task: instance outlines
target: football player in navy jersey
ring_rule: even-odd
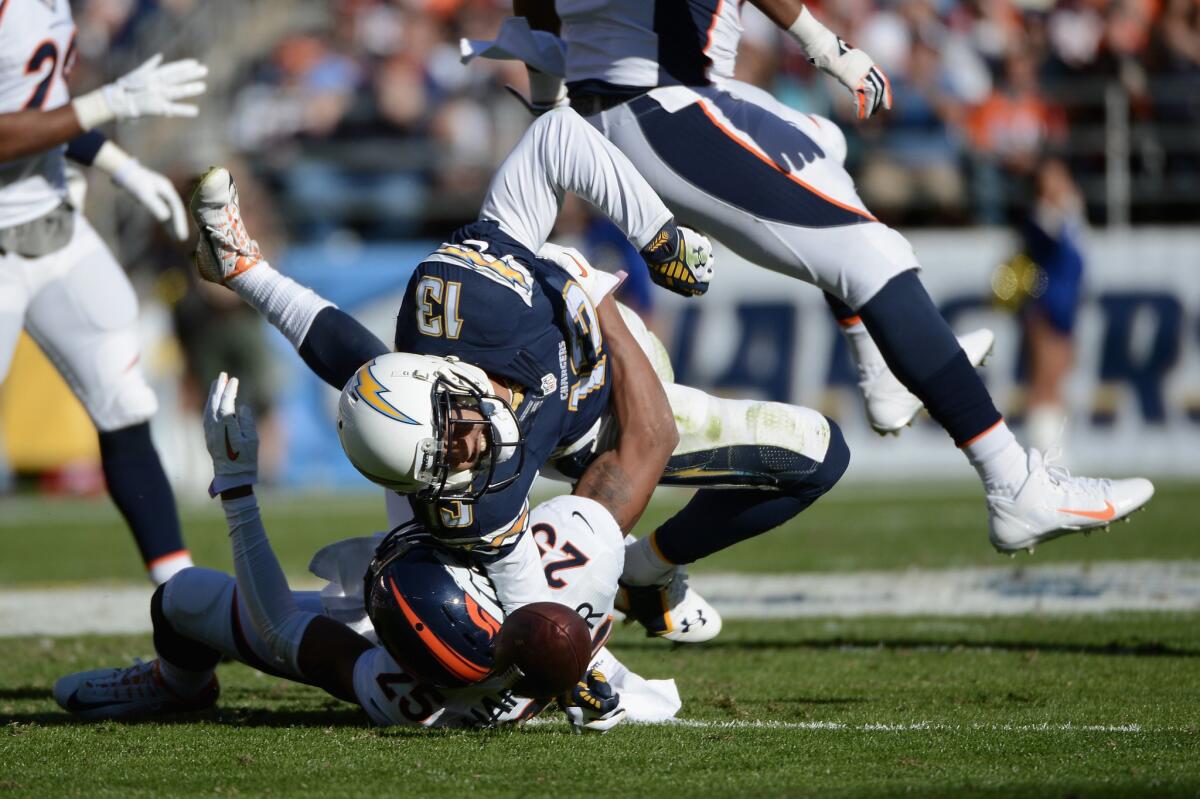
[[[202,235],[197,260],[203,278],[229,286],[285,334],[316,374],[342,391],[338,423],[345,452],[360,472],[404,497],[407,510],[449,546],[467,548],[486,569],[506,610],[545,598],[549,590],[528,528],[528,490],[539,469],[580,481],[576,489],[604,499],[623,531],[632,530],[657,482],[705,486],[683,510],[649,537],[651,558],[638,551],[626,560],[624,606],[654,634],[685,641],[705,641],[720,630],[719,616],[687,586],[685,565],[789,520],[833,486],[848,464],[848,451],[837,426],[815,411],[782,404],[718,399],[674,383],[660,343],[608,296],[618,279],[592,268],[576,251],[545,244],[563,192],[571,190],[606,212],[639,249],[661,281],[688,294],[698,293],[711,277],[709,243],[693,231],[675,225],[659,199],[617,150],[568,108],[539,117],[493,178],[478,221],[462,228],[415,269],[398,318],[394,353],[349,316],[271,268],[242,225],[234,184],[225,170],[213,170],[202,180],[191,205]]]

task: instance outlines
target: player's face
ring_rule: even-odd
[[[487,440],[484,434],[485,425],[480,424],[450,424],[450,430],[447,457],[447,464],[452,471],[457,472],[472,468],[478,463],[487,446]],[[452,419],[467,421],[483,421],[483,415],[474,409],[464,408],[455,408],[452,412]]]

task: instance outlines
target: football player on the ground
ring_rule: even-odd
[[[574,191],[607,213],[649,257],[694,281],[708,278],[693,256],[707,256],[707,244],[692,231],[672,225],[670,214],[624,157],[568,108],[538,118],[495,174],[478,221],[462,228],[415,269],[398,316],[394,354],[350,316],[270,267],[244,228],[229,175],[217,169],[203,180],[191,202],[202,236],[197,260],[203,277],[230,287],[280,329],[318,376],[342,391],[338,430],[349,459],[371,480],[406,495],[400,500],[447,545],[465,547],[486,564],[506,609],[544,598],[545,581],[523,579],[537,555],[527,531],[527,493],[540,468],[580,480],[576,490],[603,497],[624,531],[632,530],[657,482],[707,487],[648,541],[673,559],[630,557],[630,609],[652,633],[676,640],[705,641],[721,629],[718,615],[688,587],[682,566],[775,527],[799,513],[833,486],[848,464],[848,450],[837,426],[816,411],[782,404],[719,399],[670,382],[669,363],[642,326],[632,330],[610,295],[615,279],[591,268],[573,251],[544,246],[564,191]],[[665,392],[670,405],[653,402]]]
[[[778,112],[778,104],[732,81],[740,29],[739,3],[709,0],[670,3],[658,0],[514,0],[514,10],[536,30],[561,32],[565,43],[565,80],[542,72],[530,74],[535,111],[569,103],[627,156],[677,216],[698,226],[750,261],[811,283],[825,291],[858,356],[873,426],[882,432],[900,429],[923,405],[962,450],[985,486],[991,544],[999,551],[1013,553],[1067,533],[1105,527],[1143,507],[1153,495],[1153,485],[1145,479],[1112,480],[1075,477],[1048,463],[1041,452],[1020,447],[972,366],[990,345],[990,336],[968,357],[920,282],[914,249],[900,234],[877,221],[864,206],[842,164],[844,140],[828,120]],[[763,12],[796,39],[814,64],[853,92],[860,119],[891,105],[888,81],[865,53],[848,45],[818,21],[799,0],[751,0]],[[646,556],[674,560],[680,553],[646,542]],[[897,379],[918,399],[911,403],[888,388]]]
[[[106,122],[143,116],[194,116],[197,108],[179,101],[203,93],[205,68],[191,59],[163,65],[159,55],[114,83],[71,101],[65,81],[75,59],[75,30],[68,1],[0,0],[0,381],[6,375],[22,326],[49,357],[86,409],[99,432],[101,462],[109,492],[130,527],[151,579],[158,584],[192,563],[183,543],[173,496],[151,438],[148,421],[156,409],[156,398],[142,376],[136,332],[137,300],[127,277],[84,216],[68,202],[64,155],[109,173],[181,241],[188,236],[183,202],[165,177],[145,168],[93,128]]]
[[[153,594],[150,611],[157,659],[123,668],[92,670],[69,675],[57,681],[53,693],[61,707],[86,719],[133,718],[200,710],[215,705],[219,693],[215,670],[222,657],[243,662],[266,673],[319,687],[337,698],[359,704],[378,725],[485,726],[524,720],[540,712],[547,703],[513,694],[508,674],[494,674],[493,643],[505,615],[486,576],[401,528],[386,537],[353,538],[326,547],[313,558],[312,570],[331,582],[323,591],[292,592],[270,545],[253,492],[257,469],[257,438],[248,406],[236,404],[237,379],[221,375],[213,384],[205,411],[205,438],[214,466],[213,492],[221,497],[228,524],[237,578],[201,567],[182,570]],[[605,731],[626,718],[656,722],[673,717],[680,703],[673,681],[646,681],[628,670],[605,649],[623,546],[621,530],[601,503],[583,496],[556,498],[531,510],[542,553],[537,570],[554,583],[554,600],[576,610],[589,626],[593,647],[587,675],[560,703],[577,730]]]

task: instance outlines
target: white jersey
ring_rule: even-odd
[[[65,79],[75,59],[75,28],[68,0],[0,0],[0,113],[11,113],[29,109],[51,110],[66,104],[70,98]],[[12,227],[38,218],[52,210],[66,198],[64,147],[60,145],[35,155],[0,164],[0,228]]]
[[[562,23],[562,36],[566,42],[566,82],[595,81],[626,87],[652,87],[670,85],[705,86],[715,78],[732,78],[741,31],[740,0],[556,0],[555,6]]]

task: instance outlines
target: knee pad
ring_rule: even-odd
[[[840,480],[848,468],[850,460],[850,449],[839,426],[833,421],[826,419],[830,431],[828,448],[819,468],[813,474],[813,481],[822,494],[826,493]]]
[[[177,573],[164,585],[161,604],[164,617],[174,631],[188,638],[205,644],[228,656],[237,657],[238,653],[232,632],[232,604],[236,580],[228,574],[200,567],[190,567]]]

